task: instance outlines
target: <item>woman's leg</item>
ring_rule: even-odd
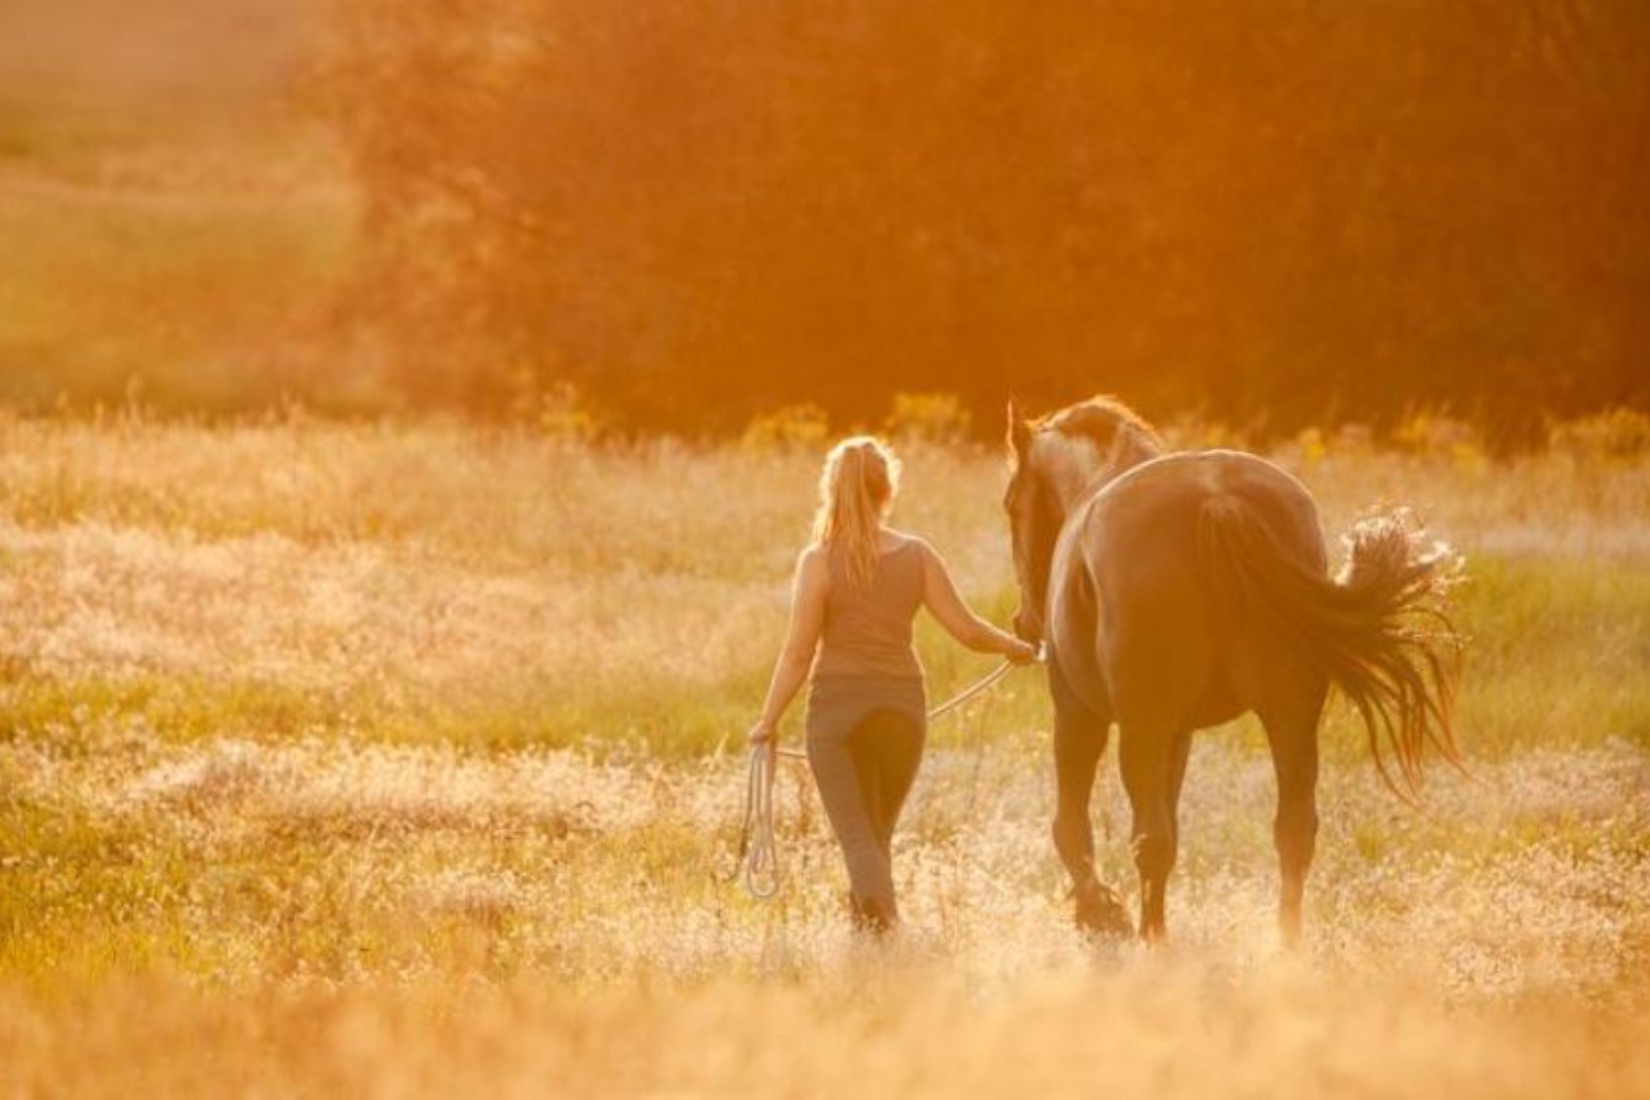
[[[891,835],[920,763],[923,735],[922,725],[903,711],[889,709],[873,712],[845,738],[810,737],[807,752],[825,808],[847,864],[856,925],[871,931],[886,931],[898,921],[890,863]]]
[[[807,740],[808,758],[830,823],[842,850],[857,914],[865,901],[892,912],[893,887],[887,851],[880,842],[848,737],[840,736],[810,736]]]
[[[850,734],[849,745],[878,845],[886,857],[890,854],[892,834],[920,764],[924,730],[916,719],[903,711],[886,709],[873,712]]]

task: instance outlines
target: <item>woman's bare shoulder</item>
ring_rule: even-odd
[[[883,528],[879,547],[884,553],[899,551],[913,546],[931,549],[925,539],[913,533],[893,528]]]
[[[797,558],[793,582],[798,592],[810,595],[824,593],[829,586],[828,548],[821,544],[811,543],[800,551]]]
[[[941,560],[936,550],[926,538],[913,533],[889,529],[888,533],[891,537],[889,544],[885,546],[885,552],[891,553],[909,551],[916,553],[926,563],[936,563]]]

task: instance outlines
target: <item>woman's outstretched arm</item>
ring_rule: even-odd
[[[1017,664],[1029,664],[1037,659],[1037,648],[996,627],[974,613],[961,596],[944,561],[932,547],[925,542],[921,544],[924,562],[924,604],[944,629],[961,644],[978,652],[1001,654]]]
[[[758,719],[748,735],[752,743],[770,741],[775,737],[779,721],[807,677],[822,630],[828,576],[824,551],[817,545],[803,551],[798,560],[793,580],[790,619],[787,637],[772,674],[766,697]]]

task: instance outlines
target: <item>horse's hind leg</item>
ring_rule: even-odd
[[[1094,865],[1094,845],[1090,813],[1090,801],[1098,763],[1105,746],[1110,722],[1056,691],[1055,752],[1059,802],[1052,830],[1055,847],[1072,880],[1076,922],[1083,930],[1125,936],[1133,931],[1118,896],[1100,880]]]
[[[1301,928],[1301,909],[1305,882],[1314,853],[1318,822],[1315,795],[1318,767],[1318,728],[1328,685],[1318,684],[1301,690],[1295,698],[1262,710],[1261,716],[1271,747],[1278,788],[1278,802],[1273,834],[1280,861],[1280,928],[1285,945],[1293,948],[1298,942]]]
[[[1140,935],[1149,941],[1160,941],[1166,935],[1165,904],[1167,882],[1176,860],[1177,846],[1176,795],[1177,774],[1184,774],[1179,755],[1190,741],[1188,733],[1171,725],[1124,721],[1120,731],[1119,755],[1123,781],[1133,812],[1132,845],[1141,885]]]

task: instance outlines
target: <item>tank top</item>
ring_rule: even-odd
[[[923,673],[912,642],[912,622],[923,601],[925,586],[924,552],[920,543],[914,539],[880,555],[874,579],[867,588],[856,590],[849,581],[843,555],[833,549],[827,552],[828,581],[820,646],[812,671],[813,678],[866,677],[920,681]]]

